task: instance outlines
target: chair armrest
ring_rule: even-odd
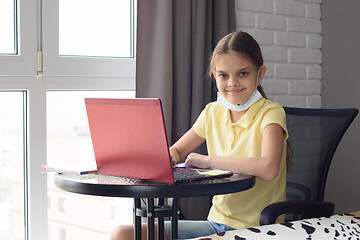
[[[309,201],[288,201],[278,202],[265,207],[261,213],[260,218],[260,225],[276,224],[276,220],[280,215],[287,214],[295,214],[300,215],[305,218],[325,217],[329,217],[334,214],[334,204],[330,202],[317,201],[313,201],[307,200]]]

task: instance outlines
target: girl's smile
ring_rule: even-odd
[[[240,93],[240,92],[245,90],[245,88],[237,90],[227,90],[228,93],[232,95],[236,95],[236,94]]]

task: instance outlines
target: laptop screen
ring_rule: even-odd
[[[117,176],[169,183],[173,183],[173,177],[162,111],[160,99],[116,99],[86,98],[85,101],[93,146],[97,167],[100,174]]]

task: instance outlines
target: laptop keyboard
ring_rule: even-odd
[[[204,178],[204,175],[200,174],[196,174],[179,172],[173,172],[174,179],[177,180],[195,179],[198,178]]]

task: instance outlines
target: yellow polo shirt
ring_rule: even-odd
[[[198,118],[192,128],[198,135],[206,140],[207,147],[209,156],[234,157],[257,157],[261,156],[261,150],[263,130],[268,124],[275,123],[280,125],[285,130],[284,139],[283,152],[279,172],[277,177],[270,181],[263,181],[257,178],[254,187],[248,190],[236,193],[223,195],[218,195],[213,197],[213,205],[209,212],[208,219],[214,222],[225,224],[236,229],[259,226],[259,220],[261,211],[267,206],[272,203],[286,200],[286,140],[288,136],[286,126],[286,115],[281,105],[262,98],[249,108],[245,115],[236,123],[231,123],[230,113],[228,109],[219,103],[213,102],[207,105]]]

